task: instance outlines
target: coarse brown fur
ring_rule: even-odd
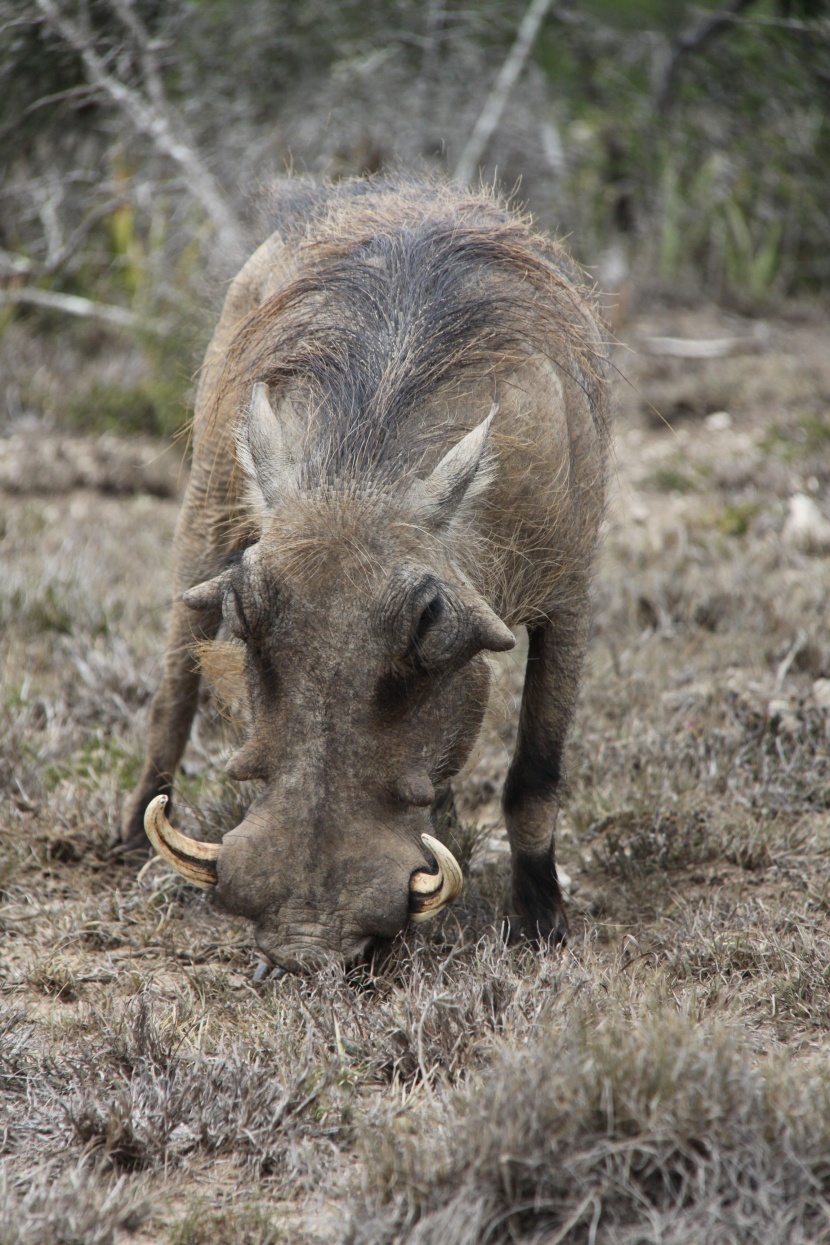
[[[235,279],[204,364],[195,411],[193,469],[175,540],[178,591],[211,582],[174,606],[164,679],[152,707],[146,768],[124,815],[124,842],[143,842],[143,812],[153,795],[168,792],[193,720],[199,679],[195,648],[215,639],[222,619],[245,648],[252,726],[231,772],[263,779],[266,786],[242,824],[227,835],[219,860],[219,899],[256,921],[259,943],[276,962],[293,967],[318,951],[355,955],[373,938],[391,935],[406,921],[406,878],[425,863],[419,832],[428,828],[428,796],[464,764],[486,704],[488,676],[483,650],[507,647],[503,623],[529,627],[530,655],[516,751],[505,788],[505,813],[514,863],[513,913],[528,936],[559,939],[567,930],[552,857],[557,793],[589,625],[589,583],[604,499],[608,398],[606,338],[588,293],[564,251],[490,195],[469,195],[441,182],[395,179],[322,186],[289,180],[273,193],[274,232]],[[265,384],[273,407],[254,412],[254,386]]]

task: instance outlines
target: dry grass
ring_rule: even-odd
[[[828,1115],[830,1080],[824,1059],[791,1067],[780,1056],[758,1058],[732,1026],[698,1023],[679,1012],[662,991],[632,1001],[630,989],[611,988],[572,999],[567,1024],[553,1022],[525,1045],[506,1045],[484,1077],[454,1099],[409,1142],[388,1128],[381,1148],[373,1141],[369,1162],[371,1203],[385,1205],[385,1213],[368,1217],[355,1232],[354,1241],[439,1243],[594,1241],[626,1245],[774,1241],[823,1241],[830,1230],[830,1181]]]
[[[223,918],[159,862],[139,875],[109,850],[121,803],[139,768],[146,709],[159,672],[175,501],[143,494],[110,496],[83,489],[0,494],[2,705],[0,712],[0,1242],[264,1245],[269,1242],[635,1242],[816,1241],[828,1240],[830,853],[829,559],[782,540],[789,496],[811,491],[821,505],[830,473],[830,370],[821,333],[809,323],[776,325],[765,355],[677,367],[639,358],[632,371],[646,399],[662,385],[681,416],[675,435],[656,423],[635,390],[624,390],[617,451],[618,497],[598,576],[596,629],[570,761],[570,793],[560,829],[560,860],[576,885],[570,903],[574,937],[567,953],[542,957],[502,944],[498,913],[507,871],[497,797],[513,738],[521,658],[499,658],[494,711],[474,765],[459,785],[460,850],[473,878],[464,901],[350,975],[332,965],[312,978],[252,983],[256,958],[246,925]],[[242,794],[220,776],[227,728],[206,703],[180,781],[179,812],[193,828],[230,824]],[[721,336],[733,330],[710,313],[675,320],[667,311],[631,332]],[[714,403],[729,405],[732,427],[705,418]]]

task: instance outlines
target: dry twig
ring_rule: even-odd
[[[524,66],[541,24],[550,6],[551,0],[531,0],[519,27],[515,40],[458,161],[454,171],[454,178],[464,184],[469,183],[494,132],[500,121],[509,96]]]
[[[159,151],[173,161],[185,173],[185,184],[204,209],[215,227],[220,247],[231,256],[240,249],[242,231],[234,213],[187,132],[183,121],[166,98],[155,54],[155,46],[129,0],[113,0],[113,7],[137,46],[144,82],[143,92],[134,88],[112,73],[94,45],[93,37],[68,15],[58,0],[36,0],[37,6],[49,28],[63,40],[80,58],[90,85],[114,103],[137,131],[148,137]]]

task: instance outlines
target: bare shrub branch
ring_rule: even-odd
[[[523,69],[540,26],[550,6],[551,0],[531,0],[520,25],[514,42],[458,161],[454,171],[455,179],[465,184],[471,181],[485,149],[500,121],[510,93]]]
[[[36,4],[50,30],[61,38],[80,58],[90,85],[113,103],[136,130],[150,139],[156,149],[173,161],[185,173],[185,184],[204,209],[215,228],[220,247],[230,255],[240,250],[242,230],[234,213],[187,131],[183,120],[166,98],[155,54],[155,47],[129,0],[120,0],[112,6],[137,45],[144,81],[144,92],[135,89],[111,71],[95,46],[91,32],[69,17],[55,0],[36,0]]]
[[[707,15],[694,26],[680,36],[670,55],[668,62],[662,75],[656,98],[656,111],[660,114],[667,112],[671,105],[681,64],[688,56],[700,51],[714,39],[733,24],[734,19],[753,5],[756,0],[732,0],[723,10]]]
[[[113,305],[96,303],[84,297],[28,287],[0,291],[0,306],[29,305],[57,311],[83,318],[97,319],[117,327],[136,328],[142,323],[141,318],[128,309]],[[157,323],[148,327],[149,331],[159,333],[164,331],[165,327]]]

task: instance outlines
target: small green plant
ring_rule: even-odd
[[[753,502],[729,504],[716,519],[715,526],[724,536],[733,537],[738,537],[746,535],[752,522],[760,511],[760,506]]]
[[[73,619],[65,600],[54,583],[46,584],[40,591],[29,594],[22,588],[15,589],[11,594],[9,601],[12,613],[17,615],[27,629],[40,634],[52,632],[65,635],[71,635],[73,630]]]
[[[793,441],[791,433],[774,420],[766,430],[759,444],[759,448],[764,455],[773,455],[788,461],[794,457],[796,448]]]
[[[254,1205],[218,1209],[199,1204],[190,1210],[172,1229],[168,1237],[168,1245],[274,1245],[284,1238],[274,1222],[272,1212],[262,1206]]]
[[[830,419],[825,415],[804,414],[800,420],[800,426],[803,431],[804,441],[804,448],[807,453],[815,453],[830,447]]]
[[[686,474],[678,469],[670,467],[663,467],[656,470],[651,477],[651,481],[654,487],[662,492],[669,492],[688,493],[696,490],[696,485]]]
[[[51,764],[44,769],[42,776],[47,789],[53,790],[62,782],[69,780],[78,780],[94,786],[99,783],[103,774],[114,775],[119,789],[123,791],[131,791],[137,783],[143,760],[139,753],[129,751],[117,737],[98,733],[83,745],[81,749],[66,761]]]
[[[65,407],[63,417],[67,425],[81,431],[172,436],[182,425],[186,416],[185,388],[174,380],[162,378],[145,381],[133,388],[97,383],[86,393],[76,395]]]
[[[776,456],[786,461],[791,461],[811,455],[821,454],[830,448],[830,421],[823,415],[805,413],[800,416],[796,425],[783,426],[776,422],[770,423],[759,446],[763,453]]]
[[[768,222],[758,243],[754,240],[748,214],[734,197],[723,202],[722,209],[727,228],[724,259],[729,286],[736,291],[747,291],[752,298],[761,299],[767,296],[774,282],[780,267],[783,226],[779,220]]]
[[[136,231],[136,213],[134,207],[123,201],[111,213],[108,220],[110,240],[114,262],[114,267],[126,292],[133,298],[140,292],[145,274],[145,258],[142,246]]]
[[[683,242],[683,233],[681,225],[682,206],[678,186],[677,172],[672,162],[668,160],[664,167],[661,182],[662,211],[660,219],[659,274],[665,279],[675,276],[680,264]]]

